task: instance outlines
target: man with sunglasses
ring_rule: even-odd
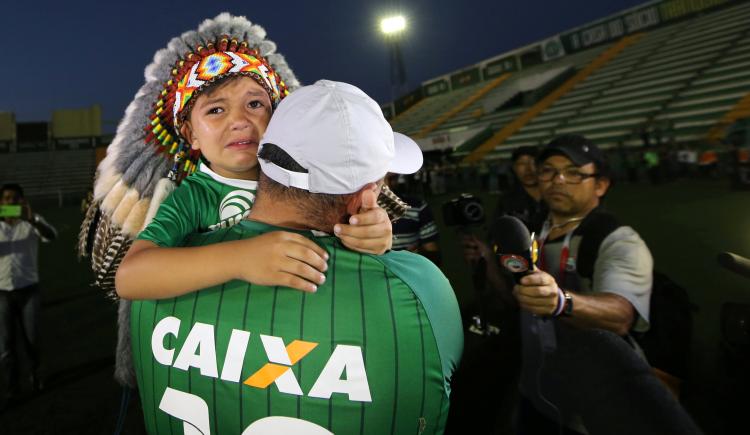
[[[576,135],[565,135],[555,139],[542,149],[537,160],[538,180],[542,197],[549,208],[549,214],[537,236],[539,249],[537,265],[539,269],[521,279],[512,291],[521,309],[523,365],[520,386],[523,398],[521,424],[524,433],[547,433],[539,424],[547,418],[547,429],[557,433],[557,424],[564,426],[567,433],[585,433],[585,427],[577,416],[562,412],[548,400],[539,376],[547,351],[552,347],[559,318],[564,324],[583,329],[603,329],[624,337],[638,350],[637,346],[629,335],[631,331],[644,331],[648,329],[649,303],[652,284],[653,260],[645,243],[632,228],[620,224],[615,217],[601,209],[601,203],[611,184],[607,162],[602,152],[586,138]]]

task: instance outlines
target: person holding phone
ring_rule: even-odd
[[[56,238],[56,230],[39,215],[33,212],[25,198],[21,186],[17,184],[5,184],[0,189],[0,411],[18,393],[20,385],[18,373],[18,357],[15,328],[17,324],[21,327],[21,336],[28,353],[30,364],[29,372],[30,382],[35,391],[41,389],[41,381],[38,375],[39,357],[36,342],[36,327],[40,301],[37,256],[39,241],[48,242]]]

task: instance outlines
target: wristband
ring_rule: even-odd
[[[563,311],[565,307],[566,296],[564,291],[558,287],[558,302],[555,310],[551,316],[556,317],[560,315]]]

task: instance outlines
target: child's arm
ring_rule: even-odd
[[[300,290],[313,292],[324,282],[328,256],[324,249],[300,234],[276,231],[251,238],[196,247],[164,248],[146,240],[136,240],[126,255],[117,271],[115,282],[118,295],[125,299],[160,299],[174,297],[236,279],[260,285],[282,285]]]
[[[359,214],[352,215],[349,220],[350,224],[336,224],[333,231],[341,240],[344,245],[350,249],[360,252],[381,255],[392,247],[392,225],[387,213],[377,203],[377,193],[368,190],[363,197],[363,202]]]

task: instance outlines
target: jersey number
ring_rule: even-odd
[[[195,395],[167,387],[162,397],[159,408],[166,413],[182,421],[184,435],[210,435],[210,421],[208,405],[203,399]],[[303,435],[333,435],[333,433],[318,425],[308,421],[289,417],[272,416],[263,418],[254,422],[243,431],[241,435],[267,435],[285,433],[293,433]]]

